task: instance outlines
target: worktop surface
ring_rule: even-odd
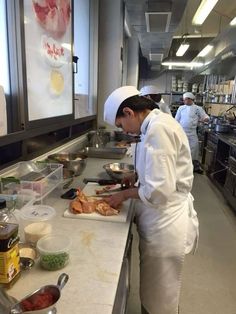
[[[67,313],[74,314],[94,314],[96,313],[111,314],[113,307],[120,274],[125,249],[133,214],[131,205],[126,222],[116,222],[91,220],[87,219],[72,219],[63,217],[63,214],[68,205],[69,200],[61,199],[60,195],[65,192],[60,186],[44,202],[53,206],[56,210],[56,216],[51,223],[54,231],[62,234],[66,234],[70,235],[72,242],[70,253],[70,263],[64,268],[57,271],[48,271],[41,269],[38,262],[30,271],[23,271],[19,279],[8,292],[12,296],[19,300],[40,287],[49,284],[56,284],[60,274],[65,271],[69,276],[69,280],[61,292],[61,297],[56,306],[58,314],[63,314]],[[108,162],[112,162],[117,160],[88,158],[87,164],[83,173],[74,179],[70,187],[84,187],[83,179],[86,177],[109,177],[104,172],[102,166]],[[126,157],[122,161],[131,163],[130,158]]]

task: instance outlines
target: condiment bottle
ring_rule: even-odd
[[[4,285],[6,288],[10,288],[14,282],[18,279],[20,272],[20,262],[19,249],[18,242],[19,244],[18,229],[18,224],[4,222],[0,222],[0,283]]]

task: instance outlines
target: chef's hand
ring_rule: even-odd
[[[129,188],[134,187],[134,185],[136,181],[136,174],[134,173],[132,174],[131,174],[122,179],[121,183],[121,187]]]
[[[110,206],[114,208],[118,208],[126,199],[125,198],[123,190],[122,192],[119,192],[109,196],[104,197],[103,200],[105,200]]]

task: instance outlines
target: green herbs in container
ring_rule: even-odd
[[[37,243],[37,249],[40,255],[40,263],[41,267],[47,270],[51,271],[60,269],[67,265],[69,261],[69,253],[71,242],[70,238],[68,236],[56,234],[50,234],[52,235],[45,236],[40,239]]]

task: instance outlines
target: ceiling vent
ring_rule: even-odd
[[[149,53],[149,57],[150,61],[152,61],[161,62],[163,58],[163,53]]]
[[[145,12],[145,16],[147,29],[147,32],[168,32],[169,30],[170,23],[171,19],[171,12]]]

